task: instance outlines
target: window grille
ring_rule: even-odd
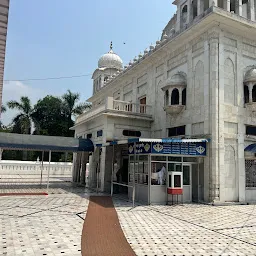
[[[256,160],[245,160],[245,164],[246,180],[246,187],[256,187]]]

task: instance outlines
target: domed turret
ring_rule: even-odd
[[[256,67],[251,68],[249,71],[246,72],[244,80],[245,84],[247,82],[256,82]]]
[[[102,56],[99,60],[98,63],[98,68],[114,68],[119,70],[123,69],[123,62],[122,60],[117,54],[113,52],[112,47],[112,43],[111,41],[110,51]]]
[[[122,60],[118,55],[113,52],[112,42],[111,41],[110,50],[110,51],[102,56],[99,60],[98,63],[98,67],[94,72],[92,76],[93,82],[94,83],[93,88],[93,93],[95,93],[105,86],[107,85],[107,83],[114,79],[114,77],[118,76],[123,69],[123,64]]]

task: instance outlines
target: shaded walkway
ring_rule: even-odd
[[[83,256],[101,256],[99,255],[110,256],[135,256],[135,254],[131,248],[124,235],[119,222],[117,214],[112,201],[111,197],[103,196],[91,196],[88,209],[83,228],[81,246]]]

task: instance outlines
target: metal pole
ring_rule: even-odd
[[[200,199],[199,201],[200,189],[199,187],[200,183],[199,185],[200,181],[200,176],[199,178],[200,172],[200,165],[199,167],[200,163],[200,158],[198,158],[197,169],[198,183],[198,200],[197,200],[199,203]]]
[[[183,165],[184,157],[181,157],[182,160],[181,165],[181,169],[182,177],[181,175],[182,179],[181,181],[182,185],[182,202],[181,202],[183,205]],[[179,203],[178,200],[178,194],[177,197],[177,205]],[[190,173],[192,171],[190,168]],[[190,174],[191,176],[191,173]]]
[[[47,184],[47,192],[48,194],[49,184],[49,176],[50,170],[51,156],[51,151],[49,151],[49,164],[48,171]]]
[[[113,196],[113,181],[114,169],[114,165],[115,151],[114,144],[113,146],[113,151],[112,155],[113,153],[112,158],[112,168],[111,183],[111,196]]]
[[[133,191],[132,195],[133,209],[135,206],[135,175],[136,161],[136,142],[134,142],[134,161],[133,176]]]
[[[42,155],[41,164],[41,174],[40,185],[42,185],[42,181],[43,169],[44,153],[44,151],[42,151]]]

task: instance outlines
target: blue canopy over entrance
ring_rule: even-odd
[[[66,137],[49,136],[35,135],[17,134],[11,133],[0,133],[0,148],[8,150],[24,150],[47,151],[55,151],[59,152],[63,151],[74,152],[90,152],[94,151],[94,146],[91,140],[89,139]]]

